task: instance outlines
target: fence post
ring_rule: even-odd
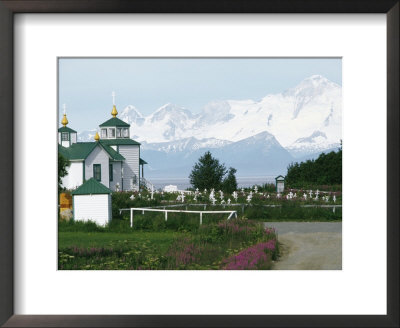
[[[167,213],[169,212],[165,211],[165,221],[167,221]]]
[[[132,229],[133,225],[133,211],[131,208],[130,213],[131,211],[130,216],[130,226]]]
[[[202,225],[202,213],[200,211],[200,225]]]
[[[144,210],[142,210],[142,215],[144,215]]]

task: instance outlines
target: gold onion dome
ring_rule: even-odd
[[[65,113],[64,115],[63,113],[63,118],[61,122],[64,127],[68,124],[68,120]]]
[[[113,117],[116,117],[118,113],[115,105],[113,105],[113,108],[111,114]]]
[[[96,134],[94,137],[95,141],[99,141],[100,137],[97,131]]]

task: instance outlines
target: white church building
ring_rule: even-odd
[[[93,142],[77,142],[77,132],[69,127],[65,111],[61,123],[63,126],[58,129],[58,150],[61,155],[70,161],[70,165],[67,169],[68,173],[62,180],[63,186],[68,189],[75,189],[91,178],[95,178],[94,179],[113,191],[118,191],[139,190],[139,186],[143,185],[147,186],[148,182],[143,178],[143,165],[147,163],[140,158],[140,143],[130,138],[130,125],[117,117],[118,113],[114,103],[111,114],[112,116],[109,120],[99,125],[100,137],[97,131]],[[140,170],[140,165],[142,165],[142,177]]]

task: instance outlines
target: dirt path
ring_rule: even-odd
[[[264,224],[269,227],[274,227],[278,233],[278,240],[281,244],[281,257],[274,263],[274,270],[342,270],[342,226],[341,222],[330,223],[320,222],[315,223],[303,222],[269,222]]]

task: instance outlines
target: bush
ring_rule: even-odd
[[[104,232],[106,228],[97,225],[95,222],[91,221],[85,221],[87,222],[70,220],[68,221],[64,220],[60,220],[59,219],[58,224],[59,231],[66,232],[79,232],[77,231],[84,232]]]
[[[278,207],[267,207],[259,205],[251,205],[245,207],[244,216],[250,219],[261,221],[337,221],[342,219],[342,212],[341,208],[337,208],[334,214],[332,208],[310,207],[302,207],[298,204],[289,202],[282,202],[282,205]]]
[[[112,216],[114,220],[116,218],[121,219],[127,216],[129,212],[124,212],[120,213],[120,209],[126,208],[137,207],[148,207],[157,206],[161,204],[160,194],[154,194],[154,200],[148,200],[147,197],[150,194],[147,192],[142,192],[140,197],[138,192],[113,192],[112,197]],[[132,195],[135,197],[134,200],[129,199]]]

